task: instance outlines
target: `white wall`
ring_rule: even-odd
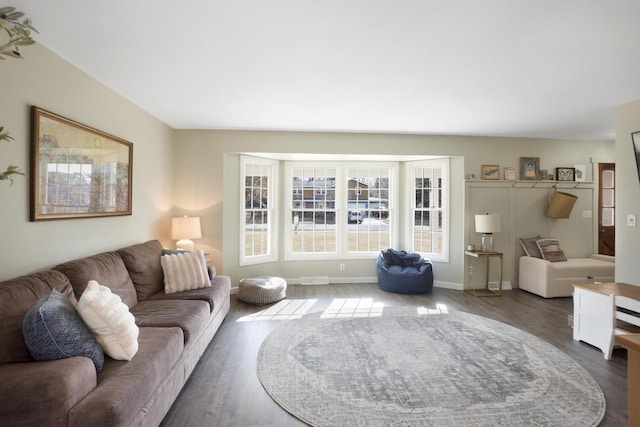
[[[353,154],[402,155],[440,155],[453,156],[451,167],[451,239],[450,262],[435,264],[435,279],[443,284],[460,285],[464,282],[465,212],[465,194],[464,175],[471,173],[479,175],[481,164],[500,164],[501,170],[505,166],[518,166],[519,157],[540,157],[541,167],[550,170],[557,166],[570,166],[574,164],[589,164],[590,157],[594,162],[612,162],[614,157],[614,141],[579,141],[450,136],[280,132],[193,130],[178,130],[176,134],[176,158],[175,203],[178,213],[196,213],[202,216],[204,237],[196,243],[210,252],[212,261],[226,274],[230,275],[235,285],[241,278],[261,274],[273,274],[291,278],[303,276],[328,275],[333,278],[376,277],[375,266],[372,260],[348,260],[345,272],[338,271],[338,263],[332,261],[304,262],[279,262],[243,267],[238,266],[238,237],[240,196],[238,152]],[[504,279],[514,281],[513,276]],[[589,171],[588,180],[592,179]]]
[[[626,218],[628,214],[640,215],[640,184],[638,179],[631,133],[640,130],[640,99],[618,107],[616,113],[616,241],[616,272],[615,277],[617,282],[624,282],[640,286],[640,269],[638,265],[640,258],[640,227],[630,227],[626,225]]]
[[[9,131],[16,141],[0,144],[0,168],[3,172],[9,164],[19,165],[25,173],[29,171],[30,123],[30,106],[35,105],[134,143],[132,216],[29,222],[29,177],[17,177],[13,186],[6,181],[0,181],[0,280],[47,268],[67,260],[167,235],[171,207],[173,168],[173,130],[45,48],[38,44],[20,49],[25,59],[0,61],[0,125]]]

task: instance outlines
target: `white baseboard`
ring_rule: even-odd
[[[377,284],[377,277],[329,277],[329,285],[340,284],[346,284],[355,283],[357,284],[366,283]],[[434,287],[439,288],[464,291],[464,284],[458,283],[438,281],[434,281]],[[286,280],[288,285],[303,285],[302,278],[287,278]],[[503,281],[503,290],[512,290],[513,288],[510,281]],[[238,286],[231,288],[230,293],[232,295],[237,294],[238,290]],[[496,282],[490,282],[490,288],[495,289],[498,287]],[[313,283],[316,285],[320,283]]]
[[[464,290],[464,285],[462,284],[450,282],[434,281],[434,287],[447,289],[460,290],[460,291]]]
[[[330,284],[330,280],[329,276],[310,276],[306,277],[301,277],[300,282],[301,285],[326,285]]]

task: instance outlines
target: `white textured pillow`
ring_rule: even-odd
[[[78,302],[77,310],[84,321],[103,349],[104,353],[116,360],[131,360],[138,350],[138,340],[139,330],[134,317],[118,295],[112,293],[109,288],[91,279]]]
[[[204,253],[201,249],[194,252],[187,252],[176,254],[169,254],[161,256],[161,264],[163,269],[164,275],[165,293],[169,294],[192,289],[196,289],[206,287],[211,285],[207,269]]]

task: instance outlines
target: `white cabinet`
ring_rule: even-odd
[[[605,359],[609,359],[613,343],[614,317],[614,295],[611,293],[603,293],[584,287],[587,285],[579,285],[574,287],[573,300],[574,298],[573,336],[574,340],[582,341],[592,345],[602,350],[604,354]]]
[[[602,350],[606,360],[610,359],[616,333],[639,332],[633,325],[640,325],[640,287],[624,283],[611,283],[603,284],[587,283],[574,286],[574,321],[573,338],[590,344]]]

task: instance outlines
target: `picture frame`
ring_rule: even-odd
[[[520,157],[520,180],[538,180],[540,176],[539,175],[539,167],[540,163],[538,157]]]
[[[504,170],[504,179],[506,180],[515,181],[516,179],[516,171],[514,167],[505,167]]]
[[[500,169],[498,165],[481,165],[481,179],[484,180],[499,180],[500,178]]]
[[[637,170],[639,181],[640,179],[640,131],[636,131],[631,134],[632,138],[632,142],[634,150]]]
[[[540,169],[539,172],[539,179],[542,180],[548,180],[548,171],[545,169]]]
[[[587,166],[582,164],[574,164],[573,166],[575,171],[574,180],[577,182],[585,182],[586,180],[586,176]]]
[[[132,181],[133,143],[37,107],[31,106],[31,170],[30,221],[128,215],[132,214]]]
[[[575,179],[575,168],[571,167],[557,167],[556,170],[556,180],[559,181],[574,181]]]

